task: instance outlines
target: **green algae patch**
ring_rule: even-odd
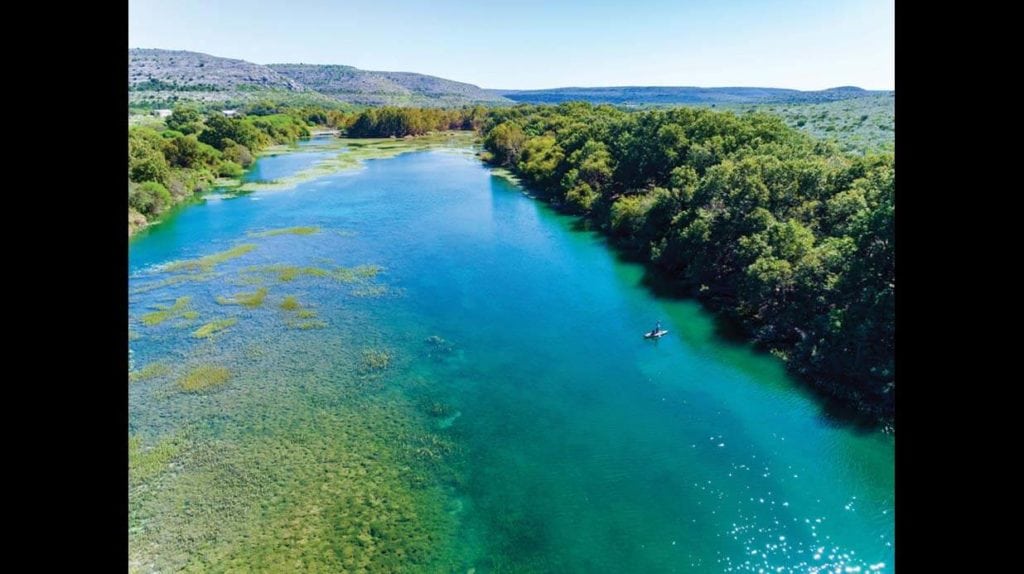
[[[261,238],[278,236],[283,235],[312,235],[320,232],[320,227],[316,226],[298,226],[296,227],[292,227],[279,229],[275,229],[261,232],[249,233],[250,237],[257,237]]]
[[[167,470],[170,463],[182,452],[183,440],[178,437],[164,439],[149,447],[144,446],[142,437],[129,435],[128,445],[129,449],[129,485],[136,485],[147,481]]]
[[[378,349],[364,349],[362,353],[360,365],[360,372],[367,373],[382,371],[388,368],[392,359],[391,355],[386,351]]]
[[[179,381],[179,385],[182,390],[188,392],[199,392],[224,384],[230,377],[230,371],[226,368],[213,365],[203,365],[190,372]]]
[[[208,322],[192,333],[193,338],[207,338],[232,326],[238,322],[238,319],[234,317],[227,318]]]
[[[312,318],[317,316],[317,311],[310,309],[301,309],[296,312],[298,317],[303,318]]]
[[[288,311],[299,309],[301,305],[295,296],[286,296],[279,305],[281,309]]]
[[[239,293],[231,297],[218,296],[216,299],[217,303],[223,305],[239,305],[252,308],[262,306],[268,292],[267,288],[263,287],[254,292],[248,293]]]
[[[171,272],[210,272],[218,265],[227,261],[241,257],[250,252],[256,248],[256,244],[241,244],[224,251],[205,256],[198,259],[181,261],[175,262],[168,265],[165,270]]]
[[[142,368],[132,372],[129,375],[129,380],[133,382],[146,380],[165,376],[170,374],[171,370],[169,366],[160,362],[155,362],[149,364]]]
[[[186,313],[191,311],[190,305],[191,297],[188,296],[178,297],[173,305],[159,307],[158,310],[144,314],[141,318],[142,323],[147,326],[154,326],[176,317],[182,317]]]

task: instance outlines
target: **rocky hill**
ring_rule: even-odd
[[[402,72],[369,71],[340,65],[271,64],[269,68],[311,89],[339,100],[355,104],[373,105],[444,106],[453,106],[471,104],[511,104],[511,100],[474,85],[422,74]]]

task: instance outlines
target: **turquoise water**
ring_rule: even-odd
[[[261,157],[246,174],[242,181],[249,182],[268,182],[280,179],[299,172],[316,164],[321,161],[331,158],[337,154],[323,151],[304,151],[303,148],[313,147],[325,138],[319,137],[299,142],[293,150],[281,152]]]
[[[642,268],[618,260],[600,237],[526,196],[464,152],[434,150],[367,162],[364,170],[315,179],[288,191],[208,200],[145,232],[130,244],[132,364],[168,364],[172,373],[130,383],[130,434],[149,446],[179,435],[189,438],[163,471],[132,488],[129,540],[133,568],[143,571],[187,566],[218,570],[229,564],[274,570],[273,556],[288,555],[286,569],[395,571],[484,572],[721,572],[894,571],[894,441],[890,436],[856,430],[827,416],[821,405],[787,377],[779,361],[717,337],[711,318],[692,301],[657,299],[642,284]],[[264,266],[283,264],[322,269],[376,265],[377,275],[345,282],[313,274],[282,281]],[[184,281],[165,264],[220,252],[240,244],[254,244],[253,250]],[[181,392],[177,381],[194,366],[209,363],[230,368],[230,381],[201,394]],[[184,295],[199,316],[146,327],[141,316]],[[261,158],[256,172],[269,179],[287,176],[316,158]],[[316,328],[303,328],[279,303],[289,294],[315,313]],[[263,306],[218,305],[216,298],[267,288]],[[227,316],[238,322],[208,340],[189,335],[202,323]],[[258,236],[254,233],[296,226],[319,226],[316,234]],[[659,319],[670,334],[655,342],[640,337]],[[390,363],[379,371],[366,365],[368,351],[386,353]]]

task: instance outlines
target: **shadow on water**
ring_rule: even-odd
[[[766,348],[751,342],[749,334],[740,321],[724,313],[710,309],[711,305],[694,294],[692,287],[683,281],[658,270],[650,265],[641,251],[609,239],[605,242],[619,262],[642,265],[643,271],[639,284],[660,299],[676,301],[691,301],[700,302],[702,307],[709,310],[715,338],[730,344],[743,347],[757,355],[775,358]],[[787,361],[786,370],[796,384],[814,398],[821,410],[821,417],[828,425],[848,429],[860,435],[872,434],[885,427],[875,414],[865,412],[834,395],[797,371]],[[578,231],[593,231],[593,226],[574,222],[572,228]]]
[[[533,199],[562,217],[572,218],[567,225],[572,232],[588,233],[601,240],[617,262],[640,265],[643,273],[638,283],[659,299],[674,301],[697,301],[710,314],[715,338],[735,346],[740,346],[757,355],[775,358],[766,348],[751,341],[751,337],[740,321],[717,309],[713,303],[695,294],[691,285],[652,266],[643,250],[628,242],[606,235],[599,226],[589,219],[575,215],[533,194],[528,194]],[[786,362],[786,370],[795,384],[813,398],[821,408],[821,417],[828,425],[848,429],[858,434],[870,434],[886,427],[876,414],[863,411],[843,399],[832,394],[825,388],[815,383]]]

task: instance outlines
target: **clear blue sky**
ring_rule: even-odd
[[[129,47],[191,50],[263,64],[276,63],[348,64],[362,69],[417,72],[468,82],[487,88],[523,89],[574,86],[656,85],[781,87],[812,90],[851,84],[869,89],[894,89],[894,0],[535,0],[276,0],[129,0]]]

